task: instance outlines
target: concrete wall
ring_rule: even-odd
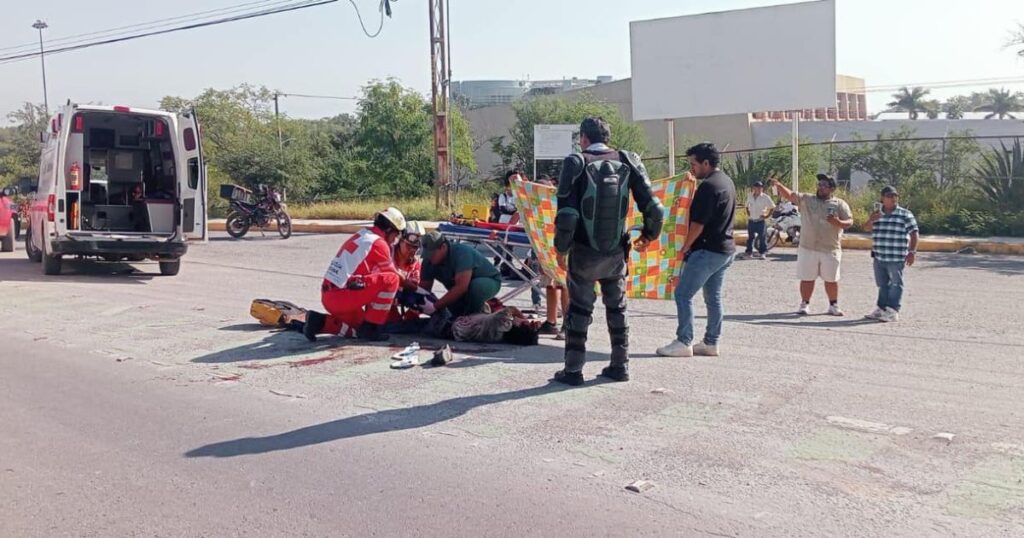
[[[803,122],[800,126],[800,137],[816,142],[828,142],[835,136],[837,141],[855,140],[854,134],[858,134],[865,139],[873,139],[883,131],[893,132],[905,127],[916,129],[916,136],[926,138],[946,136],[950,132],[969,130],[976,136],[1024,137],[1024,121],[1004,120],[915,120],[850,121],[844,122]],[[787,123],[766,123],[752,123],[752,136],[755,147],[770,147],[783,138],[788,141],[791,135],[791,125]],[[979,143],[998,146],[999,140],[986,141],[981,139]]]
[[[915,129],[915,136],[923,138],[940,138],[956,132],[970,130],[973,135],[981,137],[994,136],[1006,138],[978,139],[980,147],[999,147],[1000,142],[1011,145],[1014,137],[1024,137],[1024,121],[1004,120],[938,120],[896,120],[829,122],[805,122],[800,124],[800,133],[801,139],[820,143],[835,140],[839,142],[856,140],[856,135],[865,140],[873,140],[882,132],[892,133],[904,127]],[[762,148],[776,146],[780,141],[788,143],[791,138],[791,123],[752,123],[752,130],[754,147]],[[856,171],[851,178],[851,185],[854,189],[864,187],[870,180],[870,176]]]

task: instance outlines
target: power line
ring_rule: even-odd
[[[384,11],[386,3],[386,0],[380,0],[379,10],[381,14],[379,28],[372,34],[368,31],[364,23],[358,6],[354,0],[349,0],[356,12],[358,20],[363,31],[369,38],[374,38],[378,36],[382,30],[384,21]],[[390,11],[388,15],[390,18]]]
[[[292,97],[312,99],[346,100],[359,100],[359,97],[343,96],[314,95],[308,94],[299,94],[279,92],[277,95],[284,97]]]
[[[139,34],[113,38],[76,45],[71,45],[45,51],[45,54],[49,55],[88,48],[103,45],[117,43],[147,37],[172,33],[250,19],[309,8],[337,2],[339,0],[310,0],[305,2],[223,18]],[[31,52],[0,57],[0,63],[5,63],[18,61],[39,56],[40,52]]]
[[[862,89],[868,93],[874,93],[888,91],[895,91],[905,87],[911,88],[918,87],[922,87],[928,89],[941,89],[998,84],[1015,84],[1024,83],[1024,77],[1001,77],[997,78],[962,79],[958,80],[932,82],[866,86]]]
[[[292,2],[297,0],[259,0],[225,7],[166,18],[96,31],[50,39],[45,42],[49,45],[55,45],[61,43],[85,41],[80,38],[118,33],[128,33],[121,31],[130,30],[150,29],[155,27],[166,26],[170,23],[184,20],[188,22],[200,19],[209,18],[216,13],[221,15],[249,10],[253,5],[269,4],[280,4]],[[6,51],[17,50],[21,52],[28,50],[34,50],[38,48],[38,42],[34,42],[21,45],[0,47],[0,51]]]

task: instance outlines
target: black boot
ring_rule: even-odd
[[[326,321],[326,315],[311,310],[306,313],[306,319],[302,331],[304,335],[309,341],[314,342],[317,340],[317,336],[322,330]]]
[[[627,368],[622,366],[608,366],[603,369],[600,376],[609,379],[620,382],[624,382],[630,379]]]
[[[390,336],[382,332],[382,328],[381,325],[364,322],[357,330],[357,338],[361,340],[372,342],[381,342],[389,340]]]
[[[552,380],[561,383],[572,386],[582,386],[585,382],[582,372],[567,372],[564,370],[560,370],[554,374]]]

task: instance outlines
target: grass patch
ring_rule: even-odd
[[[444,211],[438,211],[435,207],[435,200],[433,194],[421,197],[401,199],[388,199],[374,198],[362,200],[336,201],[289,205],[289,214],[295,219],[344,220],[371,220],[375,213],[386,207],[392,206],[400,209],[408,220],[427,220],[432,221],[447,220],[450,215]],[[454,211],[459,212],[463,204],[490,205],[491,194],[472,192],[460,193]]]

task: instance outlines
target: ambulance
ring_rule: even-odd
[[[119,106],[88,106],[69,103],[52,116],[48,130],[42,134],[42,148],[38,186],[33,196],[25,246],[29,259],[42,264],[44,275],[59,275],[65,258],[88,258],[108,262],[152,260],[158,262],[161,275],[177,275],[191,240],[205,240],[207,235],[207,188],[198,121],[193,111],[184,114]]]

